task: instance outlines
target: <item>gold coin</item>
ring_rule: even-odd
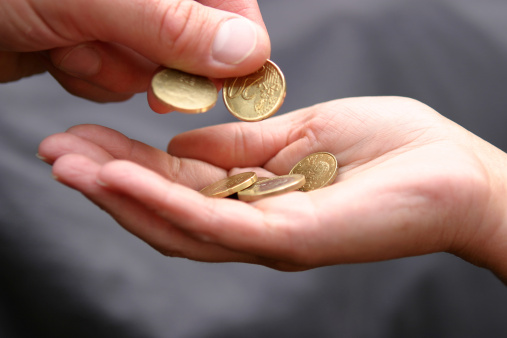
[[[242,77],[226,79],[223,86],[223,99],[228,110],[236,117],[241,120],[249,122],[259,121],[267,118],[276,113],[283,103],[286,93],[286,82],[283,73],[272,61],[268,60],[262,68],[252,74]]]
[[[290,172],[290,174],[301,174],[305,176],[307,182],[298,190],[303,191],[310,191],[324,187],[334,182],[338,173],[338,166],[337,161],[334,155],[327,152],[319,152],[310,155],[304,158],[294,166]]]
[[[190,74],[174,69],[164,69],[154,75],[151,84],[152,90],[157,99],[174,110],[185,113],[201,113],[207,111],[215,106],[218,96],[218,92],[216,87],[212,81],[205,77]]]
[[[253,184],[257,181],[257,175],[253,172],[245,172],[223,179],[205,187],[200,192],[206,196],[211,197],[226,197],[247,188]]]
[[[238,192],[238,198],[243,201],[252,202],[267,197],[274,196],[296,190],[305,184],[305,176],[297,174],[295,175],[287,175],[269,178],[255,184],[244,190]]]

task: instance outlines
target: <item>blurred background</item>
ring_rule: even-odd
[[[116,129],[131,137],[162,149],[174,135],[186,130],[235,120],[220,102],[212,111],[198,115],[173,114],[157,115],[149,109],[145,95],[139,95],[127,102],[118,104],[98,104],[74,97],[67,93],[47,74],[0,86],[0,337],[181,337],[186,338],[231,337],[507,337],[507,293],[504,285],[489,272],[444,253],[377,263],[327,267],[299,273],[283,273],[263,267],[240,264],[207,264],[165,257],[127,232],[78,193],[52,180],[50,167],[35,157],[38,144],[44,137],[80,123],[95,123]],[[288,89],[285,103],[278,114],[336,98],[369,95],[400,95],[418,99],[503,150],[507,151],[507,19],[507,2],[495,0],[258,0],[272,40],[272,59],[284,71]]]

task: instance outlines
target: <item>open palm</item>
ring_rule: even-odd
[[[53,174],[63,183],[81,192],[111,215],[125,228],[164,254],[209,262],[238,261],[265,265],[279,270],[302,270],[324,265],[381,260],[440,251],[453,252],[477,264],[492,267],[496,257],[505,253],[499,249],[506,240],[504,201],[492,197],[505,190],[505,182],[493,160],[505,165],[505,154],[419,102],[402,98],[355,98],[328,102],[256,123],[235,123],[204,128],[179,135],[171,141],[167,153],[130,139],[111,129],[90,125],[75,126],[65,133],[50,136],[41,143],[38,153],[53,165]],[[309,192],[293,192],[251,203],[230,199],[216,199],[203,196],[197,191],[215,181],[238,172],[255,171],[263,176],[287,174],[294,165],[305,156],[318,151],[326,151],[335,154],[340,167],[336,182],[325,188]]]

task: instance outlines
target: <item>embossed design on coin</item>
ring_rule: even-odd
[[[338,173],[338,166],[337,161],[334,155],[326,152],[319,152],[310,155],[304,158],[294,166],[290,172],[290,174],[301,174],[305,176],[307,182],[298,190],[303,191],[310,191],[324,187],[334,182]]]
[[[247,189],[238,192],[238,198],[243,201],[252,202],[267,197],[274,196],[296,190],[305,184],[305,177],[302,175],[296,174],[294,175],[287,175],[269,178],[256,183]]]
[[[268,60],[262,68],[252,74],[242,77],[226,79],[223,86],[223,99],[228,110],[236,117],[241,120],[250,122],[259,121],[267,118],[276,113],[283,103],[286,93],[286,82],[282,72],[272,61]]]
[[[205,77],[195,75],[172,69],[164,69],[154,75],[151,84],[152,90],[156,98],[164,104],[174,110],[185,113],[200,113],[205,112],[214,107],[218,98],[218,92],[213,82]]]
[[[249,187],[257,181],[257,175],[253,172],[245,172],[221,180],[211,184],[199,191],[206,196],[211,197],[226,197]]]

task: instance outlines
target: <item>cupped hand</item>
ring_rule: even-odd
[[[77,0],[64,2],[57,0],[5,0],[0,3],[0,83],[12,81],[48,70],[70,93],[99,102],[126,100],[135,93],[146,91],[154,71],[160,65],[214,78],[221,78],[248,74],[261,67],[269,56],[270,50],[269,38],[265,29],[256,0],[200,0],[140,0],[134,1],[112,0]]]
[[[164,254],[209,262],[238,261],[265,265],[279,270],[302,270],[325,265],[383,260],[442,251],[452,252],[478,265],[488,267],[504,278],[507,236],[505,211],[506,155],[502,152],[419,102],[403,98],[354,98],[328,102],[256,123],[235,123],[210,127],[183,133],[170,142],[167,153],[130,139],[112,130],[99,126],[83,125],[49,137],[40,144],[39,152],[53,167],[53,172],[59,181],[81,192],[111,215],[124,227]],[[334,153],[340,166],[337,180],[328,187],[309,192],[293,192],[251,203],[230,199],[205,198],[197,190],[226,176],[245,171],[255,171],[261,175],[284,175],[305,156],[318,151]]]

